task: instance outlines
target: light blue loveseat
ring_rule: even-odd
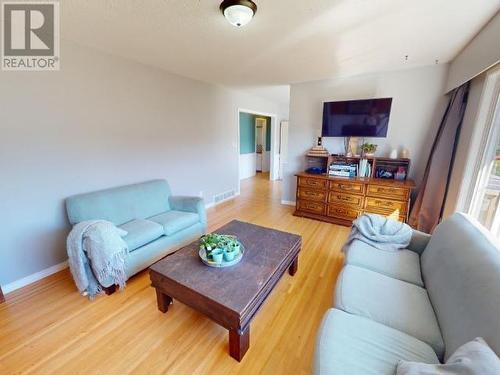
[[[415,231],[408,249],[395,252],[378,250],[360,241],[353,242],[346,253],[345,265],[337,280],[334,307],[326,312],[318,334],[314,363],[314,373],[324,375],[394,375],[399,360],[433,363],[447,359],[458,347],[479,336],[483,338],[496,353],[500,355],[500,253],[493,238],[473,219],[457,212],[439,225],[431,236]]]
[[[129,277],[146,268],[160,259],[199,237],[206,232],[207,222],[205,207],[202,199],[197,197],[172,196],[168,183],[164,180],[154,180],[141,183],[72,196],[66,199],[66,208],[69,222],[73,225],[83,221],[100,219],[109,221],[128,232],[124,239],[128,245],[129,253],[127,260],[127,273]],[[110,283],[102,286],[109,287]]]

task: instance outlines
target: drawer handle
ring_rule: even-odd
[[[386,192],[389,193],[393,193],[397,192],[397,190],[393,188],[377,188],[377,192],[381,192],[382,193]]]
[[[344,197],[340,195],[337,195],[337,197],[339,200],[346,201],[350,201],[353,199],[350,197]]]
[[[391,207],[394,205],[393,202],[390,202],[377,200],[374,202],[378,205],[386,206]]]
[[[310,196],[319,196],[319,194],[315,192],[307,191],[306,190],[305,195]]]

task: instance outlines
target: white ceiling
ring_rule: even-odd
[[[258,11],[252,22],[244,28],[235,28],[224,19],[218,8],[220,0],[65,0],[61,5],[63,38],[192,78],[232,86],[254,86],[277,85],[415,66],[449,62],[500,8],[500,0],[256,0]]]

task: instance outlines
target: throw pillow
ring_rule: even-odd
[[[400,360],[398,364],[396,375],[496,375],[500,374],[500,360],[496,354],[487,344],[482,338],[479,337],[459,347],[449,358],[445,364],[428,364],[416,362],[412,362]]]

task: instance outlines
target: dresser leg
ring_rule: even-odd
[[[236,329],[229,329],[229,347],[230,355],[239,362],[240,362],[247,351],[249,347],[249,342],[250,326],[247,326],[244,330]]]

